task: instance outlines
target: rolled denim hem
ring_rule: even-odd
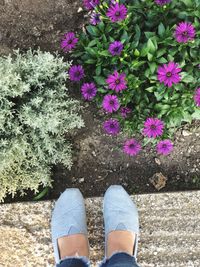
[[[84,256],[69,256],[71,257],[66,257],[60,260],[60,261],[57,265],[56,263],[56,267],[64,267],[73,266],[70,260],[74,260],[78,261],[77,260],[81,263],[82,263],[84,267],[86,267],[90,266],[90,262],[88,258]]]
[[[103,267],[105,264],[110,262],[113,258],[118,257],[119,261],[122,259],[122,257],[121,259],[122,256],[124,261],[124,256],[135,264],[135,266],[136,266],[140,267],[137,264],[136,258],[133,256],[125,252],[121,251],[118,251],[114,253],[108,258],[105,257],[101,262],[100,261],[99,267]]]

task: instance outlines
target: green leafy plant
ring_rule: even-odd
[[[37,192],[39,185],[51,186],[51,168],[53,164],[62,163],[66,168],[70,168],[72,164],[72,154],[71,145],[66,134],[71,133],[76,128],[81,128],[84,124],[79,114],[79,105],[78,101],[69,98],[65,84],[68,77],[67,73],[70,63],[65,63],[61,57],[45,52],[29,50],[26,54],[21,54],[17,50],[13,56],[5,57],[0,58],[0,128],[0,202],[4,199],[7,194],[15,195],[18,191],[23,195],[25,190],[30,189]]]
[[[200,43],[200,2],[197,0],[188,0],[172,1],[166,5],[158,5],[152,0],[143,1],[139,0],[133,1],[119,1],[127,6],[127,15],[125,19],[118,22],[112,22],[107,14],[110,4],[106,1],[102,1],[102,4],[96,5],[95,12],[100,15],[101,22],[96,25],[87,25],[84,32],[79,35],[79,41],[71,56],[83,66],[86,74],[86,80],[96,82],[98,93],[95,99],[99,107],[101,107],[103,97],[107,94],[116,94],[114,91],[109,89],[106,80],[115,70],[126,75],[127,89],[117,94],[119,99],[121,107],[128,107],[132,109],[132,112],[126,119],[122,118],[119,111],[113,114],[119,121],[124,131],[130,135],[134,135],[142,132],[145,120],[149,117],[155,117],[164,121],[165,129],[162,139],[172,137],[174,131],[184,123],[191,123],[193,119],[200,119],[200,109],[195,103],[194,98],[194,94],[200,83],[200,55],[199,51]],[[158,80],[158,67],[171,62],[176,62],[181,69],[181,81],[169,88]],[[184,43],[178,43],[174,34],[176,28],[179,23],[184,21],[192,23],[196,31],[195,39]],[[109,50],[109,45],[115,41],[120,41],[123,45],[123,49],[120,55],[113,56]]]

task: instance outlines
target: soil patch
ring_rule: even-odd
[[[82,111],[86,126],[80,131],[74,140],[74,164],[71,171],[65,171],[58,166],[54,170],[54,177],[53,189],[48,196],[51,198],[57,198],[62,191],[67,187],[79,187],[86,197],[99,196],[103,195],[107,187],[112,184],[121,184],[131,193],[147,193],[158,192],[151,180],[155,175],[160,173],[167,179],[165,186],[161,187],[160,192],[169,191],[176,191],[200,189],[200,143],[199,139],[200,135],[200,122],[194,122],[191,126],[185,125],[175,133],[174,142],[174,151],[168,156],[159,156],[154,149],[148,146],[136,157],[131,157],[123,153],[121,148],[127,136],[123,133],[116,137],[107,136],[102,129],[102,124],[106,117],[97,110],[94,104],[84,104]]]
[[[48,51],[55,51],[59,49],[60,45],[60,40],[63,34],[69,31],[75,31],[79,29],[83,26],[85,12],[82,7],[82,2],[78,0],[4,0],[0,0],[0,54],[7,54],[13,50],[18,48],[27,50],[28,48],[37,49],[38,46],[43,50]]]

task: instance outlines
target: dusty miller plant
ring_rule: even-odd
[[[23,195],[25,190],[30,189],[36,192],[40,185],[47,186],[51,186],[51,169],[52,165],[59,163],[63,164],[66,168],[70,168],[72,164],[72,153],[70,141],[66,137],[66,133],[70,133],[75,128],[81,128],[84,124],[79,114],[79,104],[76,100],[69,98],[66,87],[67,73],[70,63],[63,62],[63,59],[57,55],[50,54],[49,52],[33,51],[29,50],[26,54],[21,55],[17,50],[13,56],[4,57],[0,57],[0,163],[0,202],[4,199],[7,194],[15,195],[18,190]]]

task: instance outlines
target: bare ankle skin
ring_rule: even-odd
[[[58,239],[58,245],[60,253],[60,259],[62,259],[66,257],[72,257],[77,255],[80,256],[84,256],[88,258],[89,258],[89,252],[88,241],[87,237],[83,234],[74,234],[76,235],[65,236]]]
[[[112,254],[118,252],[118,251],[127,253],[131,255],[133,254],[135,239],[135,234],[131,232],[127,231],[113,231],[109,233],[107,242],[107,246],[106,257],[108,258],[112,256]]]

